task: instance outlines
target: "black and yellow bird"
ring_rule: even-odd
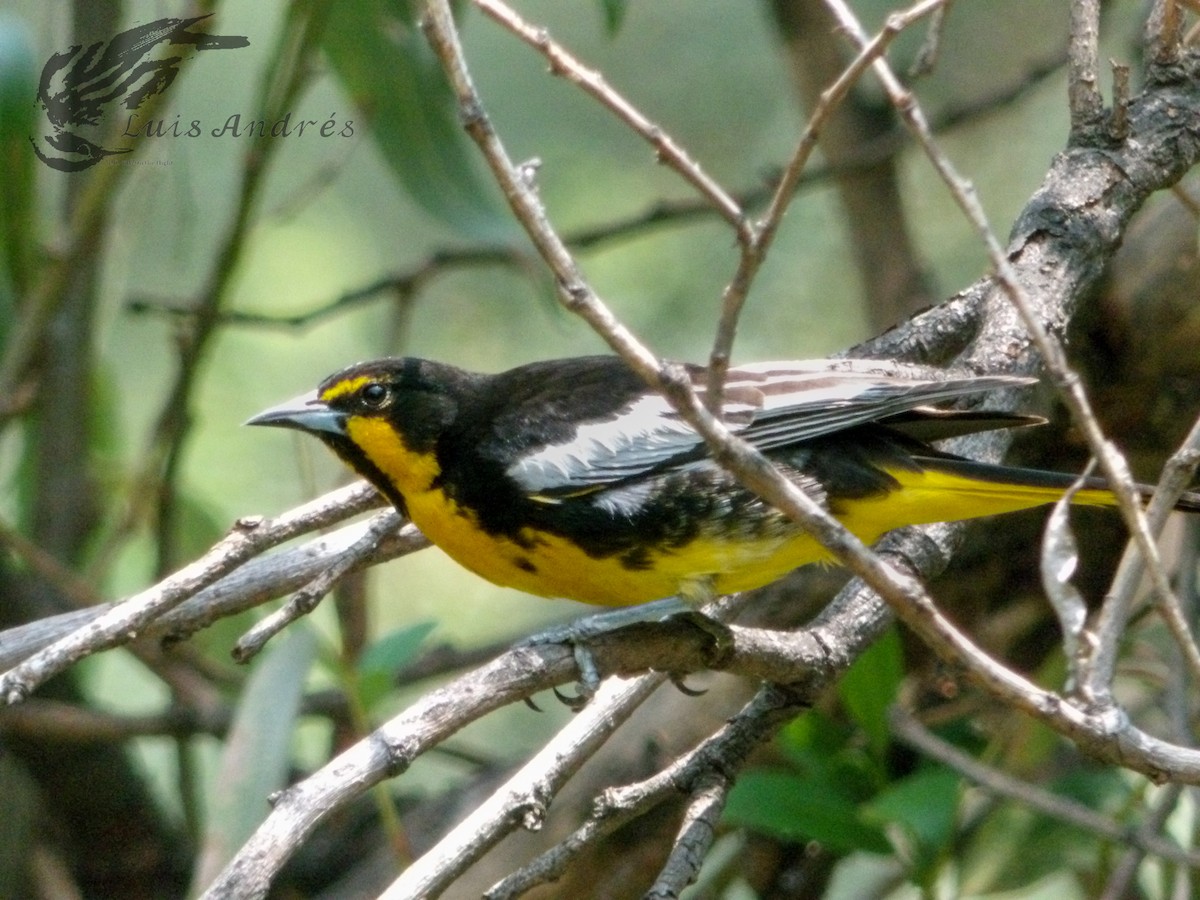
[[[327,378],[316,391],[253,417],[249,423],[300,429],[320,438],[414,522],[429,539],[462,565],[497,584],[536,594],[606,605],[631,605],[675,595],[696,599],[763,586],[805,563],[831,558],[821,545],[793,521],[748,490],[709,456],[702,438],[618,357],[587,357],[531,363],[499,374],[475,374],[432,361],[397,357],[355,365]],[[1039,421],[1034,417],[938,407],[958,397],[1027,384],[1030,379],[1002,376],[929,378],[927,372],[875,361],[820,361],[758,363],[729,370],[722,395],[721,416],[731,430],[761,452],[859,538],[869,542],[899,526],[975,518],[1055,502],[1075,480],[1073,475],[979,463],[937,450],[928,441]],[[1111,506],[1116,501],[1100,479],[1090,479],[1073,502]],[[1200,512],[1200,493],[1182,497],[1178,508]],[[705,369],[689,367],[697,391],[704,391]]]

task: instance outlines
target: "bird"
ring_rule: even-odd
[[[665,399],[617,356],[588,356],[532,362],[497,374],[480,374],[419,357],[393,357],[358,363],[327,377],[314,391],[255,415],[246,424],[295,429],[316,436],[459,564],[494,583],[536,595],[604,606],[631,606],[673,596],[693,603],[766,585],[804,564],[834,559],[803,527],[745,487],[712,457],[703,439]],[[939,450],[930,443],[964,434],[1041,423],[1037,416],[946,406],[960,398],[1028,385],[1033,379],[1018,376],[938,373],[885,360],[819,360],[750,363],[728,369],[720,394],[719,414],[730,431],[763,454],[794,484],[867,544],[898,527],[989,516],[1055,502],[1079,479],[1074,474],[987,464]],[[1117,501],[1102,479],[1088,476],[1071,498],[1075,504],[1114,506]],[[682,364],[701,401],[707,396],[708,372],[703,366]],[[1181,496],[1176,508],[1200,512],[1200,492]]]

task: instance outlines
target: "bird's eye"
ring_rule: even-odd
[[[361,390],[360,395],[364,403],[370,407],[379,408],[385,405],[389,397],[389,389],[384,385],[377,382],[373,382],[364,386]]]

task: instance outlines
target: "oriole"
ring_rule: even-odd
[[[377,488],[435,544],[466,568],[495,583],[534,594],[606,605],[630,605],[675,595],[693,599],[759,587],[829,553],[803,529],[743,486],[709,456],[701,437],[617,357],[594,356],[531,363],[499,374],[474,374],[440,363],[408,357],[359,363],[329,377],[313,392],[253,417],[248,423],[295,428],[315,435]],[[899,526],[981,517],[1054,502],[1073,483],[1075,475],[979,463],[937,450],[927,441],[1038,421],[1033,417],[937,407],[960,396],[1019,386],[1031,379],[1002,376],[949,377],[941,381],[889,362],[820,360],[762,363],[732,368],[724,384],[720,414],[730,429],[760,451],[858,537],[868,542]],[[1114,505],[1115,497],[1094,477],[1073,498],[1079,504]],[[1200,511],[1200,494],[1188,493],[1177,506]],[[699,392],[705,389],[705,369],[687,368]]]

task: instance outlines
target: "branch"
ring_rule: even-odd
[[[386,536],[397,531],[404,523],[398,511],[388,510],[373,518],[367,525],[366,532],[329,564],[301,590],[296,592],[289,602],[257,623],[237,641],[233,650],[234,660],[245,664],[261,651],[268,641],[294,621],[312,612],[323,598],[347,575],[361,568],[362,560],[373,555]]]
[[[1099,36],[1100,12],[1098,0],[1073,0],[1069,5],[1070,11],[1068,83],[1068,99],[1071,118],[1071,131],[1073,139],[1080,137],[1097,125],[1103,113],[1103,101],[1098,87],[1099,77]]]
[[[1013,800],[1044,815],[1096,834],[1108,841],[1135,847],[1140,851],[1195,868],[1200,868],[1200,852],[1188,851],[1155,833],[1158,827],[1132,829],[1072,799],[1060,796],[982,763],[929,731],[907,711],[893,706],[889,715],[889,726],[904,743],[951,768],[990,793]]]
[[[812,703],[827,682],[820,681],[795,689],[769,684],[764,686],[750,702],[720,729],[696,747],[653,776],[641,782],[607,790],[597,801],[589,818],[567,838],[491,888],[486,894],[487,900],[511,900],[538,885],[558,879],[576,856],[592,843],[682,792],[712,799],[712,791],[720,792],[719,785],[743,766],[751,751],[771,736],[802,709]],[[400,894],[412,898],[416,894]]]
[[[148,633],[165,634],[164,622],[177,629],[194,629],[210,623],[233,607],[245,608],[265,599],[263,589],[285,591],[287,583],[313,566],[296,565],[281,578],[277,560],[256,560],[261,566],[236,572],[244,563],[271,547],[379,505],[382,501],[372,487],[359,483],[329,494],[269,521],[252,516],[241,520],[227,537],[200,559],[159,583],[122,603],[86,610],[0,633],[0,660],[10,660],[14,655],[23,660],[0,677],[0,696],[10,703],[19,701],[42,682],[74,662],[103,649],[129,642]],[[391,552],[410,552],[426,544],[413,529],[399,535],[386,549]],[[302,554],[322,549],[327,556],[338,543],[327,537],[297,552],[288,562],[300,563]],[[26,655],[30,627],[43,646],[30,656]],[[328,559],[316,556],[316,567],[325,567]],[[201,601],[183,609],[184,601],[201,597]],[[184,615],[167,617],[172,610]],[[54,643],[44,644],[51,635]],[[66,635],[58,630],[68,626]]]
[[[750,229],[740,204],[706,173],[661,126],[653,122],[610,86],[601,74],[584,66],[551,38],[545,29],[532,27],[514,11],[497,0],[475,0],[476,5],[486,14],[508,29],[547,58],[551,75],[563,77],[583,90],[603,107],[608,109],[653,147],[658,159],[680,174],[722,217],[734,231],[739,242],[744,244],[751,239]]]
[[[707,395],[710,410],[718,410],[724,378],[730,361],[737,324],[753,281],[766,257],[812,152],[816,149],[817,138],[834,111],[867,69],[878,61],[891,43],[903,30],[943,5],[947,0],[923,0],[904,11],[890,14],[884,27],[874,38],[862,46],[858,55],[835,82],[821,92],[763,217],[756,226],[751,243],[743,243],[737,268],[723,294],[721,315],[710,356]]]
[[[432,848],[409,866],[388,889],[389,896],[423,898],[439,896],[468,868],[504,837],[519,827],[532,831],[540,828],[548,813],[548,807],[566,782],[580,767],[667,677],[660,674],[638,676],[631,680],[612,679],[603,683],[590,703],[515,774]]]
[[[1143,558],[1162,612],[1196,677],[1200,681],[1200,652],[1180,611],[1180,603],[1170,585],[1122,454],[1103,434],[1077,374],[1069,367],[1061,344],[1051,334],[1011,259],[990,227],[972,186],[957,173],[934,139],[916,100],[902,85],[883,59],[873,65],[888,95],[983,242],[994,267],[996,281],[1019,314],[1074,421],[1084,435],[1119,503],[1119,508]],[[826,0],[846,31],[864,48],[868,42],[867,36],[843,0]],[[1094,699],[1102,705],[1110,701],[1106,690]],[[1191,150],[1196,153],[1194,135]]]

